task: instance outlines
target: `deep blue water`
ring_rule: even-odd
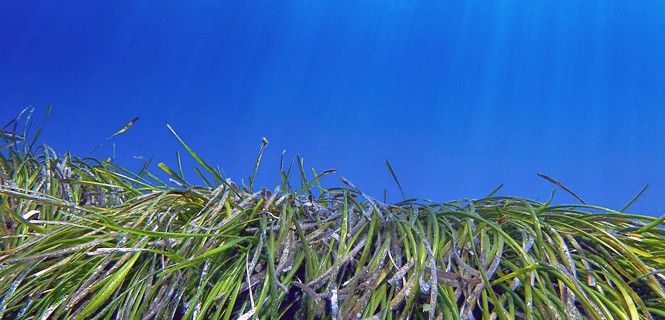
[[[391,200],[401,199],[384,162],[389,158],[407,194],[440,201],[484,195],[500,183],[506,184],[501,194],[520,195],[545,200],[553,186],[535,175],[541,171],[562,181],[589,202],[620,209],[646,182],[652,186],[633,211],[659,215],[665,212],[665,1],[449,1],[215,1],[177,4],[161,1],[0,1],[0,123],[7,121],[28,105],[43,111],[49,103],[55,107],[45,129],[44,140],[58,149],[84,154],[136,115],[141,119],[131,130],[116,139],[116,162],[135,167],[141,166],[134,156],[145,156],[174,165],[178,145],[165,126],[169,122],[206,160],[223,168],[227,176],[239,179],[250,174],[262,135],[271,140],[260,173],[259,184],[276,185],[280,152],[286,148],[288,159],[302,153],[307,167],[334,168],[361,188],[381,198],[385,187]],[[95,151],[96,156],[112,155],[111,143]],[[575,202],[559,190],[557,202]],[[338,184],[332,177],[325,184]],[[197,180],[192,170],[187,178]]]

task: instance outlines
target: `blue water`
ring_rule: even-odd
[[[280,153],[286,148],[289,161],[295,154],[303,154],[307,168],[334,169],[363,189],[381,198],[385,187],[391,200],[401,198],[384,163],[389,158],[407,194],[440,201],[484,195],[500,183],[506,184],[501,194],[527,196],[545,201],[554,186],[536,176],[539,171],[557,178],[590,202],[620,209],[646,182],[652,186],[632,211],[658,215],[665,213],[665,1],[453,1],[216,1],[177,4],[161,1],[0,1],[0,121],[8,120],[28,105],[43,111],[48,104],[55,106],[44,133],[44,140],[58,149],[84,154],[136,115],[141,118],[135,127],[116,139],[115,161],[135,168],[142,164],[134,156],[151,157],[174,165],[178,145],[165,126],[169,122],[208,162],[221,166],[226,175],[240,180],[250,174],[262,135],[270,140],[258,184],[275,186]],[[107,144],[93,153],[99,157],[112,155],[112,144]],[[558,191],[557,202],[570,203],[576,200]],[[334,178],[326,178],[324,184],[337,184]],[[186,178],[197,180],[192,170]]]

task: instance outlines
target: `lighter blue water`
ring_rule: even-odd
[[[620,208],[647,182],[652,186],[632,210],[657,215],[665,213],[665,1],[268,1],[216,1],[176,4],[160,1],[0,1],[0,120],[4,123],[29,104],[43,111],[49,103],[55,108],[46,128],[43,140],[59,149],[84,154],[136,115],[141,118],[134,128],[116,139],[116,162],[139,168],[139,155],[174,164],[178,145],[165,126],[169,122],[205,159],[223,168],[227,176],[240,179],[250,174],[262,135],[271,140],[257,183],[275,186],[280,152],[286,148],[289,159],[297,153],[304,155],[306,165],[321,170],[331,168],[380,199],[386,187],[391,201],[401,198],[383,162],[390,159],[407,195],[440,200],[482,196],[500,183],[506,184],[501,194],[520,195],[545,200],[553,186],[535,175],[541,171],[564,182],[590,203]],[[97,150],[95,156],[110,156],[111,143]],[[559,191],[557,202],[575,202],[570,196]],[[322,182],[337,185],[333,177]]]

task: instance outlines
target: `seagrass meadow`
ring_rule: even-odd
[[[334,171],[307,171],[301,158],[281,167],[279,185],[267,189],[254,186],[255,170],[245,184],[236,184],[199,157],[173,130],[186,152],[196,161],[197,184],[185,179],[181,165],[171,167],[159,162],[159,174],[147,165],[136,173],[105,160],[61,154],[22,135],[3,131],[4,146],[0,158],[0,319],[11,319],[498,319],[665,319],[665,231],[662,218],[627,213],[634,199],[619,211],[590,205],[565,205],[490,194],[483,198],[437,203],[412,198],[394,204],[370,197],[345,179],[333,187],[323,185],[322,176],[330,181]]]

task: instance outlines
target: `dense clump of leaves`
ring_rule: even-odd
[[[60,156],[47,147],[31,148],[8,147],[0,156],[0,319],[183,319],[316,318],[541,319],[651,319],[665,317],[665,245],[662,219],[620,212],[589,205],[555,205],[518,198],[494,196],[443,203],[409,200],[391,205],[369,197],[343,178],[344,187],[326,188],[318,181],[327,171],[308,179],[301,161],[297,161],[301,184],[297,187],[290,183],[291,168],[281,170],[282,182],[272,191],[239,187],[203,161],[178,137],[202,169],[196,169],[205,186],[192,186],[177,172],[164,164],[159,165],[177,186],[172,188],[144,168],[136,174],[107,161]]]

